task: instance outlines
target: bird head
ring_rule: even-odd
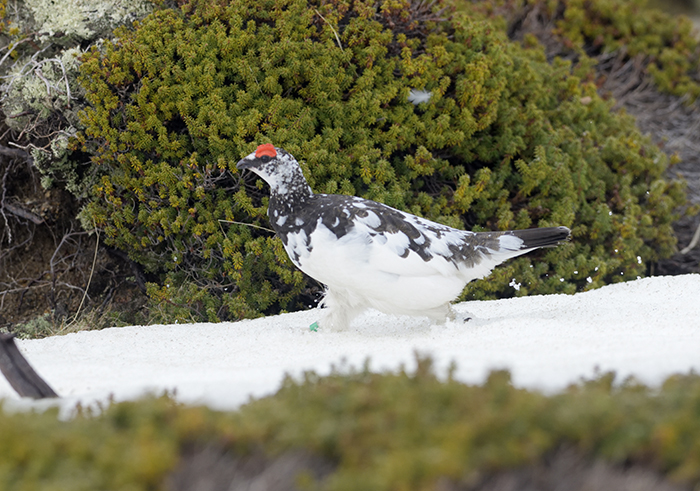
[[[305,179],[298,163],[292,155],[282,149],[275,147],[271,144],[264,144],[257,147],[255,151],[239,161],[236,166],[240,170],[250,170],[262,178],[270,186],[272,194],[285,195],[291,193],[311,194],[311,190]]]

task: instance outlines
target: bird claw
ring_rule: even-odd
[[[471,313],[465,312],[464,313],[455,311],[451,306],[448,312],[447,319],[448,321],[465,323],[473,319],[475,317]]]

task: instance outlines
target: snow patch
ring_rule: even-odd
[[[466,383],[482,383],[491,369],[510,369],[514,386],[554,392],[600,371],[616,370],[620,381],[631,374],[644,383],[657,386],[669,375],[700,369],[700,274],[669,277],[655,277],[611,285],[575,295],[548,295],[463,303],[453,306],[458,315],[468,311],[474,320],[436,325],[425,318],[399,317],[369,311],[358,318],[348,332],[309,332],[309,325],[322,316],[318,309],[232,323],[137,326],[82,332],[36,340],[16,340],[22,353],[62,398],[57,402],[67,413],[79,402],[85,406],[114,397],[117,401],[135,398],[149,392],[176,391],[176,398],[187,403],[205,404],[218,409],[233,409],[248,401],[250,396],[261,397],[276,392],[286,372],[298,377],[307,369],[328,375],[332,365],[346,360],[348,366],[360,367],[369,357],[371,370],[397,370],[402,363],[409,371],[415,366],[414,351],[433,356],[439,373],[444,373],[452,360],[457,363],[456,379]],[[5,398],[5,407],[43,408],[53,402],[22,400],[0,376],[0,399]]]

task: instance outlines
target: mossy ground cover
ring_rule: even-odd
[[[604,374],[552,396],[512,387],[508,372],[493,372],[482,386],[463,385],[448,376],[436,377],[429,360],[420,359],[416,371],[378,374],[363,370],[320,376],[309,372],[299,381],[287,379],[276,395],[251,402],[235,412],[217,412],[201,407],[186,407],[164,397],[108,405],[98,415],[84,411],[68,421],[58,421],[56,412],[29,413],[0,410],[0,487],[5,490],[94,489],[147,490],[164,489],[167,478],[194,448],[219,448],[220,455],[243,456],[262,453],[270,458],[292,451],[301,451],[331,464],[331,471],[318,483],[302,475],[307,489],[351,490],[434,489],[438,482],[458,483],[457,489],[469,489],[478,476],[540,462],[561,447],[572,448],[589,459],[601,459],[619,467],[641,465],[689,487],[700,482],[700,379],[697,375],[673,376],[655,390],[629,380],[615,383],[613,374]]]

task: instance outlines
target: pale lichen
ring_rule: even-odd
[[[32,57],[21,63],[15,63],[5,79],[5,83],[1,86],[3,111],[6,116],[6,124],[11,128],[19,129],[23,128],[32,121],[48,118],[54,111],[65,111],[70,124],[78,124],[78,119],[69,115],[72,101],[81,94],[82,90],[77,82],[78,69],[80,64],[79,59],[81,52],[80,48],[69,48],[58,53],[53,58],[44,58]]]
[[[34,166],[42,172],[42,185],[49,188],[57,179],[76,196],[83,195],[84,185],[78,177],[77,164],[69,161],[68,141],[82,128],[78,114],[85,106],[84,91],[77,81],[82,51],[78,44],[100,45],[103,38],[109,38],[115,28],[143,18],[153,10],[154,4],[146,0],[25,0],[13,2],[1,18],[4,28],[0,31],[0,107],[6,124],[18,139],[10,144],[25,149],[32,155]]]
[[[96,37],[107,35],[117,26],[126,24],[143,17],[153,9],[153,3],[143,0],[107,0],[100,2],[88,0],[27,0],[26,4],[33,16],[35,23],[35,29],[43,39],[52,38],[56,36],[69,38],[92,39]]]

